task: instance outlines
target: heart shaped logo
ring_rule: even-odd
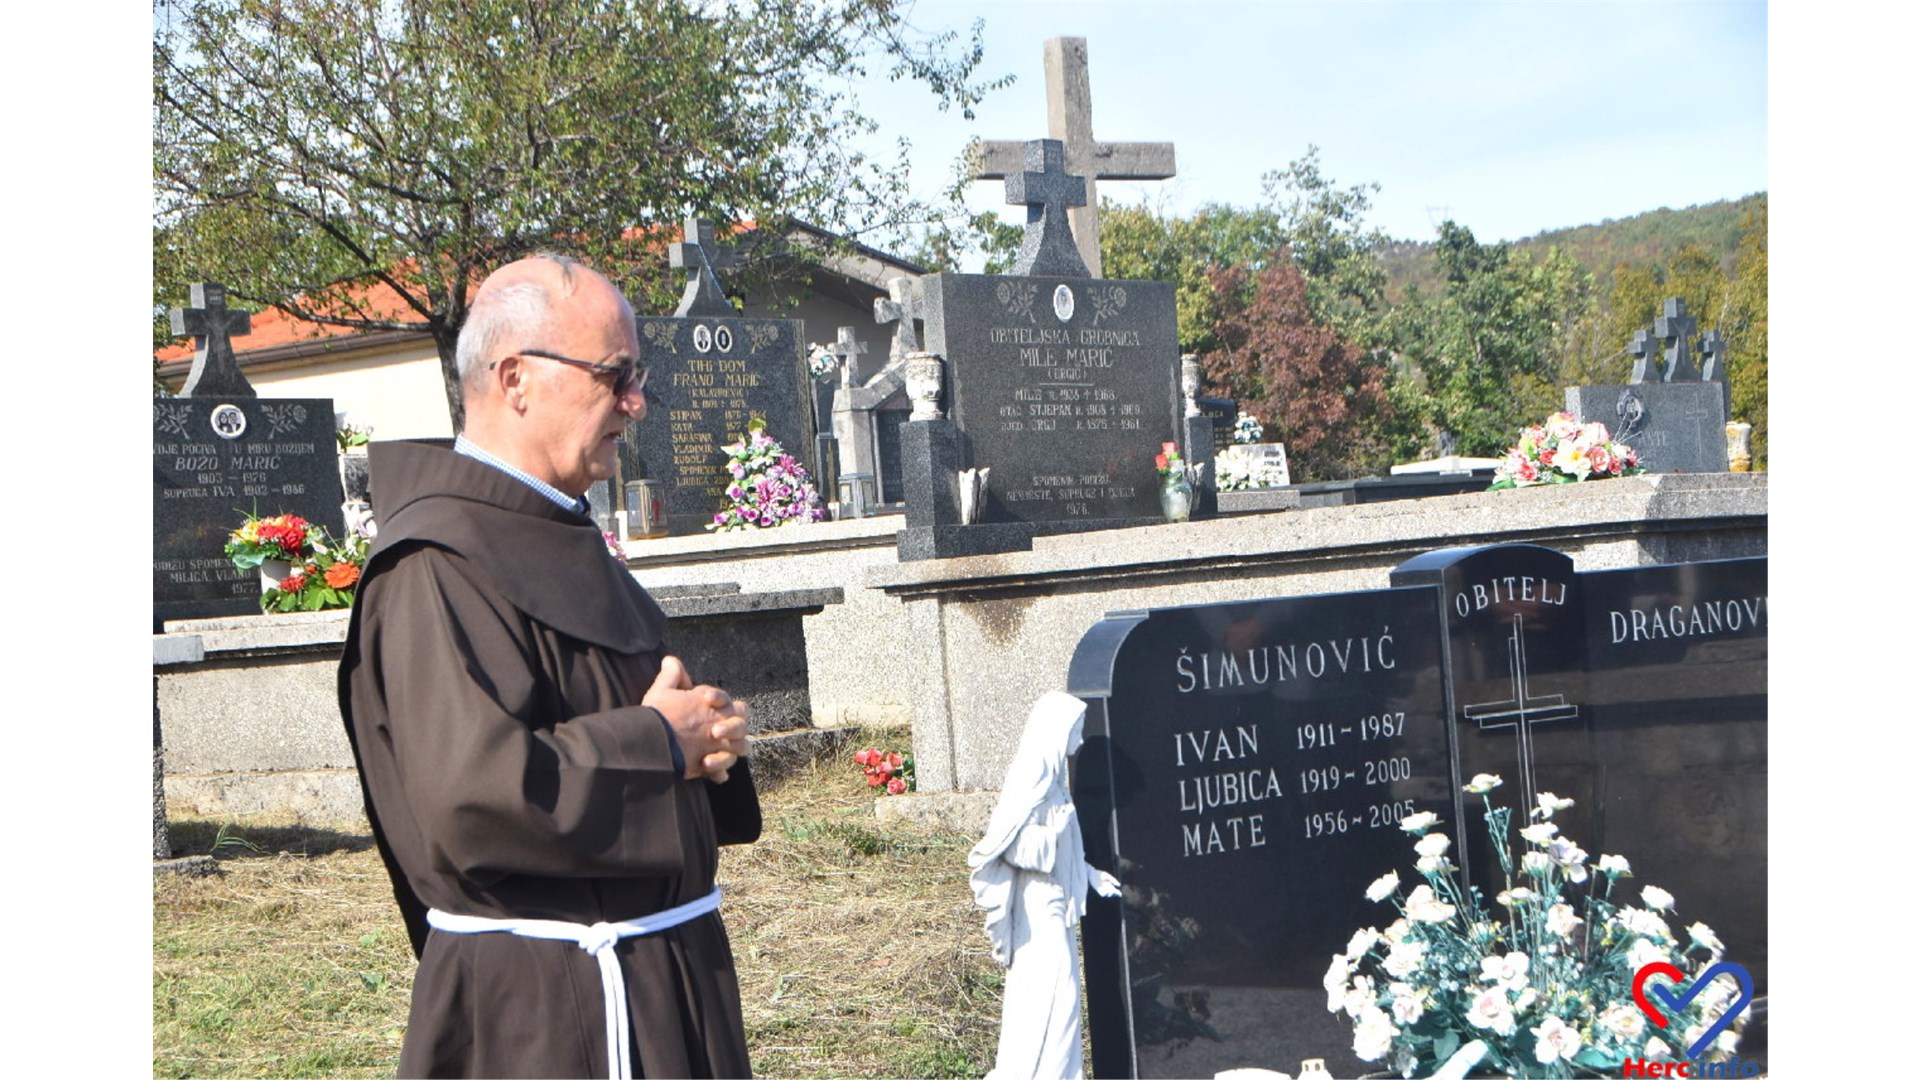
[[[1750,974],[1742,966],[1729,962],[1718,963],[1703,971],[1687,986],[1684,971],[1671,963],[1655,962],[1644,966],[1636,972],[1632,989],[1635,1002],[1655,1026],[1664,1029],[1668,1026],[1669,1016],[1661,1012],[1648,1000],[1649,996],[1657,1000],[1671,1014],[1677,1015],[1713,980],[1722,975],[1731,975],[1741,987],[1741,996],[1716,1019],[1688,1049],[1687,1056],[1696,1059],[1749,1005],[1753,997],[1753,984]],[[1664,986],[1646,986],[1654,975],[1665,976],[1685,991],[1677,997]]]

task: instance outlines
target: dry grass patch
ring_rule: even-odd
[[[1001,971],[991,960],[967,883],[965,855],[975,838],[873,817],[871,793],[851,760],[819,764],[762,793],[766,828],[760,843],[722,853],[723,914],[733,942],[754,1072],[769,1077],[980,1076],[990,1067],[998,1024]],[[155,877],[153,1064],[155,1076],[392,1076],[397,1063],[415,964],[371,839],[257,818],[232,823],[177,819],[169,823],[176,854],[215,853],[225,873],[209,878]],[[904,747],[904,731],[872,733]]]

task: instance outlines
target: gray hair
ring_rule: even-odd
[[[506,352],[526,345],[545,331],[554,298],[546,285],[531,281],[520,281],[489,288],[483,286],[469,310],[458,336],[456,346],[456,367],[463,385],[471,387],[488,364]],[[567,256],[540,251],[529,257],[554,262],[560,269],[560,295],[570,295],[574,285],[573,268],[581,264]]]

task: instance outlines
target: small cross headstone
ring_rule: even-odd
[[[1630,381],[1634,383],[1642,383],[1654,381],[1654,372],[1653,365],[1658,354],[1654,338],[1649,330],[1643,328],[1635,332],[1627,351],[1635,358]]]
[[[1108,143],[1095,140],[1092,133],[1090,85],[1086,38],[1059,37],[1046,40],[1044,54],[1048,109],[1048,136],[1064,144],[1066,171],[1085,179],[1085,200],[1068,213],[1087,276],[1102,277],[1099,237],[1097,179],[1164,180],[1176,175],[1174,146],[1165,142]],[[1026,167],[1024,143],[1017,141],[985,141],[972,144],[972,177],[977,180],[1002,179]]]
[[[198,340],[192,367],[179,396],[257,397],[257,393],[240,370],[230,342],[230,337],[250,334],[250,313],[227,309],[225,287],[219,283],[207,282],[190,286],[190,307],[170,309],[171,329],[177,335],[194,335]]]
[[[1085,178],[1066,174],[1064,166],[1064,150],[1059,140],[1047,139],[1028,142],[1025,159],[1026,171],[1009,174],[1005,180],[1007,203],[1028,207],[1027,226],[1013,272],[1015,276],[1089,277],[1088,269],[1073,242],[1066,215],[1067,207],[1086,205]]]
[[[718,270],[730,269],[739,262],[731,246],[722,246],[717,242],[713,223],[689,217],[684,226],[684,241],[669,246],[670,267],[689,271],[689,277],[679,305],[673,314],[677,317],[730,316],[737,314],[724,292],[717,275]]]
[[[889,351],[889,364],[900,362],[909,354],[922,350],[915,320],[925,320],[925,308],[923,296],[917,279],[898,277],[887,282],[888,296],[874,300],[875,322],[881,324],[894,323],[893,336]]]
[[[1690,382],[1700,379],[1700,373],[1695,366],[1692,354],[1697,327],[1697,321],[1686,312],[1684,300],[1670,297],[1664,304],[1663,315],[1655,321],[1654,333],[1665,345],[1665,363],[1661,377],[1662,382]]]
[[[856,376],[857,357],[867,351],[866,343],[859,341],[855,335],[855,329],[850,326],[840,326],[836,341],[826,350],[834,357],[840,369],[840,386],[851,386]]]
[[[1701,340],[1703,359],[1701,367],[1701,381],[1726,382],[1726,359],[1727,341],[1718,328],[1707,331]]]

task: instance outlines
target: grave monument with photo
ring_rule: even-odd
[[[250,315],[227,309],[225,287],[211,282],[191,286],[189,308],[172,310],[173,330],[198,339],[192,369],[178,397],[154,398],[153,622],[157,633],[165,620],[260,613],[261,580],[257,571],[236,569],[222,551],[228,534],[248,515],[295,514],[339,537],[345,528],[334,409],[331,399],[261,399],[237,366],[229,337],[249,333]]]
[[[723,447],[743,438],[751,418],[764,419],[767,433],[818,476],[812,380],[806,366],[804,324],[799,320],[742,317],[723,291],[715,270],[734,265],[730,251],[717,243],[712,224],[690,219],[685,225],[685,240],[669,248],[671,265],[688,273],[686,288],[673,316],[636,318],[642,361],[650,370],[646,391],[650,413],[645,422],[628,425],[620,458],[620,482],[646,479],[660,484],[670,533],[699,534],[724,504],[729,479]]]

